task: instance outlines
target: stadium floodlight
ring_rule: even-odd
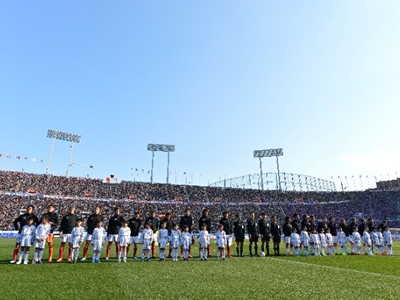
[[[50,171],[51,163],[54,149],[55,141],[56,139],[65,141],[70,142],[71,142],[70,149],[69,160],[66,172],[66,176],[68,177],[70,167],[73,166],[72,160],[72,156],[74,147],[74,143],[79,143],[81,139],[81,135],[64,132],[56,130],[49,129],[47,132],[47,137],[52,139],[52,144],[49,157],[48,166],[46,170],[47,175]]]
[[[157,151],[163,152],[167,152],[168,156],[167,169],[167,173],[166,182],[168,185],[169,181],[169,170],[170,156],[170,152],[175,152],[175,145],[163,144],[148,144],[147,149],[148,151],[152,151],[152,158],[151,177],[151,183],[153,183],[153,178],[154,158],[154,152]]]
[[[282,148],[279,148],[275,149],[255,150],[253,152],[253,157],[255,158],[259,158],[260,166],[260,170],[261,186],[262,190],[264,189],[263,184],[262,162],[261,158],[266,157],[271,157],[275,156],[276,157],[277,169],[277,177],[278,175],[277,184],[277,190],[281,190],[280,174],[279,167],[279,163],[278,158],[279,156],[283,156],[283,150]]]

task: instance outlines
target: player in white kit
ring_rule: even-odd
[[[226,260],[225,254],[225,250],[226,234],[224,230],[223,231],[224,226],[222,224],[218,226],[218,230],[215,234],[216,242],[218,248],[217,255],[217,260],[220,260],[221,256],[223,260]]]
[[[51,230],[51,225],[49,224],[49,220],[47,216],[42,217],[42,223],[36,228],[35,233],[35,240],[34,244],[35,248],[34,256],[32,262],[32,264],[38,263],[41,264],[42,262],[43,251],[46,243],[46,240]]]
[[[95,227],[91,236],[92,252],[92,263],[96,263],[94,262],[100,263],[100,254],[103,248],[105,242],[107,238],[107,234],[106,230],[102,227],[103,223],[103,221],[101,220],[97,222],[97,224],[96,229]]]
[[[180,233],[178,224],[175,224],[173,230],[172,228],[171,234],[169,238],[169,242],[171,243],[172,249],[172,260],[174,261],[178,261],[178,249],[180,246],[180,238],[181,234]]]
[[[127,262],[127,249],[129,245],[130,240],[131,230],[128,226],[129,221],[127,220],[122,220],[122,226],[119,230],[118,237],[118,250],[117,261],[121,263],[121,255],[123,252],[123,262]]]
[[[208,261],[207,260],[207,248],[210,243],[210,238],[209,234],[207,230],[207,226],[205,225],[203,225],[202,229],[199,234],[198,241],[199,241],[200,253],[200,260]]]
[[[189,227],[186,225],[185,224],[181,237],[181,242],[183,253],[183,257],[184,261],[188,261],[189,251],[190,247],[192,243],[192,235],[189,231]]]
[[[325,233],[326,244],[327,244],[328,255],[333,255],[334,253],[334,248],[335,250],[334,243],[334,238],[331,233],[330,230],[330,228],[326,228]]]
[[[83,241],[85,237],[85,230],[83,226],[83,219],[80,218],[76,220],[76,226],[73,228],[69,237],[69,245],[72,250],[71,257],[71,263],[76,263],[78,258],[81,244]]]
[[[352,254],[361,255],[361,236],[358,231],[358,229],[357,227],[353,227],[353,231],[351,235],[352,245]]]
[[[165,261],[165,257],[166,243],[167,245],[169,234],[168,236],[168,231],[166,228],[166,224],[167,223],[163,222],[160,224],[160,228],[158,231],[158,236],[159,252],[159,256],[160,262],[164,262]],[[171,243],[171,249],[173,249],[173,245]]]
[[[296,257],[300,256],[299,250],[300,244],[301,246],[300,236],[297,232],[297,228],[296,227],[292,227],[292,232],[290,238],[291,246],[292,246],[294,250],[294,254]]]
[[[381,231],[381,229],[379,226],[376,234],[377,236],[377,248],[379,248],[379,253],[382,254],[384,253],[384,240],[383,235]]]
[[[309,247],[310,237],[307,231],[307,227],[305,226],[303,226],[300,236],[300,240],[303,248],[304,254],[306,256],[310,255],[309,254]]]
[[[145,225],[145,229],[142,232],[142,253],[141,260],[143,263],[146,255],[147,257],[147,261],[150,261],[151,253],[151,249],[152,243],[154,239],[154,233],[152,229],[150,227],[151,225],[148,221]]]
[[[310,243],[312,251],[312,255],[316,256],[320,256],[320,240],[318,235],[316,231],[316,228],[313,228],[312,232],[310,236]]]
[[[24,255],[24,264],[28,264],[29,254],[30,248],[34,239],[34,236],[36,228],[33,224],[34,219],[33,218],[29,218],[27,219],[27,223],[22,229],[20,235],[20,250],[16,264],[21,264],[22,262],[22,258]]]
[[[364,254],[373,255],[372,250],[372,242],[371,237],[369,233],[369,228],[367,227],[365,227],[362,238],[363,246],[364,250]]]
[[[320,228],[318,236],[320,241],[320,245],[321,253],[322,256],[326,256],[326,252],[327,246],[326,238],[324,233],[324,229],[322,228]]]
[[[384,253],[386,253],[389,255],[393,255],[392,248],[393,241],[392,239],[392,235],[390,231],[388,226],[386,226],[382,229],[384,230],[383,232],[384,246],[385,248]]]
[[[338,227],[337,237],[337,241],[339,245],[341,250],[341,254],[343,255],[347,255],[347,247],[346,242],[347,244],[347,238],[345,232],[344,232],[342,227]]]

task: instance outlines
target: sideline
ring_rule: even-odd
[[[345,271],[362,274],[375,276],[380,277],[392,278],[400,280],[400,276],[391,275],[387,274],[383,274],[365,271],[363,271],[351,269],[342,268],[331,266],[322,265],[309,263],[282,259],[271,257],[267,257],[267,259],[268,259],[276,261],[302,265],[315,267],[319,267],[327,269],[335,270],[340,271]]]

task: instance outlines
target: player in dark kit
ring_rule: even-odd
[[[280,251],[279,247],[281,240],[281,233],[282,235],[281,227],[278,223],[277,221],[277,217],[278,216],[274,215],[272,216],[272,220],[270,225],[272,238],[273,242],[273,246],[274,252],[276,256],[280,256]]]
[[[203,228],[203,225],[206,225],[207,230],[210,234],[211,230],[211,219],[209,216],[209,211],[207,208],[202,210],[202,215],[199,220],[199,229]],[[211,249],[209,244],[207,247],[207,256],[210,257],[211,257]]]
[[[268,223],[267,218],[267,216],[265,212],[264,212],[261,214],[261,218],[258,222],[259,231],[261,236],[261,251],[264,252],[266,248],[266,255],[269,256],[270,254],[269,244],[271,236],[271,230],[270,223]]]
[[[231,258],[231,254],[232,236],[232,224],[230,219],[229,218],[229,214],[226,210],[224,213],[223,211],[223,216],[220,220],[220,224],[224,226],[224,228],[223,228],[227,236],[226,242],[227,248],[227,257],[230,258]]]
[[[153,232],[155,235],[158,230],[158,218],[156,217],[156,213],[157,212],[153,211],[149,214],[151,215],[145,219],[145,224],[150,224],[150,230],[151,228]],[[155,240],[153,237],[153,240],[151,244],[151,251],[152,257],[154,260],[155,256]]]
[[[58,216],[56,212],[55,211],[55,207],[52,203],[48,206],[48,210],[47,213],[43,214],[42,219],[46,217],[48,219],[50,226],[51,224],[51,229],[49,234],[46,240],[47,243],[49,248],[49,253],[48,262],[52,262],[53,250],[54,231],[58,226]]]
[[[183,216],[181,216],[179,226],[180,228],[184,228],[186,225],[189,229],[189,233],[192,233],[193,219],[191,215],[191,211],[188,209],[186,209]],[[191,253],[191,244],[189,247],[189,251],[188,258],[192,258]],[[183,256],[183,245],[181,245],[181,259]],[[194,240],[192,238],[192,244],[194,244]]]
[[[233,224],[233,232],[235,236],[236,248],[236,252],[237,256],[243,257],[243,244],[245,236],[245,231],[246,225],[241,216],[240,215],[236,215],[236,220]]]
[[[68,214],[63,217],[61,222],[59,232],[60,230],[60,236],[61,242],[59,252],[59,257],[56,262],[61,262],[63,258],[65,244],[68,242],[70,236],[73,229],[76,225],[77,216],[75,214],[75,207],[70,207],[69,212]],[[71,243],[69,248],[68,255],[68,261],[71,261],[72,250]]]
[[[15,231],[16,230],[18,230],[18,235],[17,235],[15,247],[13,253],[13,260],[11,260],[11,263],[15,263],[17,259],[17,256],[19,252],[20,244],[20,235],[23,227],[28,224],[28,219],[32,219],[35,226],[37,226],[41,223],[37,217],[33,212],[34,211],[34,207],[33,205],[29,205],[26,210],[26,213],[22,214],[17,218],[15,219],[13,223]]]
[[[98,222],[103,221],[102,217],[100,213],[100,207],[96,206],[95,208],[95,212],[91,215],[89,217],[87,221],[87,234],[86,243],[83,252],[83,258],[81,259],[82,261],[86,260],[86,258],[88,250],[91,240],[94,229],[97,227]]]
[[[104,259],[108,260],[110,255],[112,243],[115,242],[116,248],[116,257],[117,257],[120,250],[120,248],[118,242],[118,235],[119,231],[122,226],[124,219],[120,214],[120,208],[115,208],[114,210],[114,214],[109,220],[107,228],[108,241],[108,245],[106,251],[106,258]]]
[[[338,241],[337,240],[337,225],[336,225],[334,217],[330,216],[328,220],[329,220],[329,222],[327,226],[328,227],[333,238],[333,247],[334,253],[336,253]]]
[[[172,216],[170,212],[168,212],[165,214],[165,218],[162,219],[159,225],[161,229],[161,223],[165,223],[166,225],[165,229],[169,230],[168,231],[168,237],[172,236],[171,235],[172,230],[174,226],[174,223],[171,218]],[[168,258],[172,258],[171,253],[172,255],[172,246],[170,242],[169,247],[169,253]]]
[[[282,231],[284,235],[285,243],[285,251],[286,255],[290,255],[291,254],[292,246],[290,240],[292,229],[291,221],[289,216],[286,216],[285,218],[285,222],[282,227]]]
[[[258,233],[259,235],[258,228],[258,224],[255,219],[255,213],[253,212],[249,214],[251,215],[247,221],[247,230],[249,237],[249,249],[250,257],[253,257],[252,249],[254,244],[255,255],[257,256],[258,252]]]
[[[128,226],[131,230],[131,234],[130,243],[128,246],[127,250],[127,254],[128,256],[130,244],[131,245],[132,243],[134,246],[133,253],[133,257],[136,261],[137,257],[136,258],[137,250],[137,245],[139,242],[139,234],[140,228],[143,222],[143,221],[140,217],[140,213],[139,211],[135,211],[134,217],[130,219],[129,220]]]
[[[301,226],[300,215],[296,213],[295,213],[293,217],[293,219],[291,223],[292,227],[295,227],[296,229],[296,231],[299,235],[301,231]]]

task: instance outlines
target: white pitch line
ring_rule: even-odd
[[[318,267],[340,271],[346,271],[363,274],[376,276],[381,277],[385,277],[389,278],[400,279],[400,276],[390,275],[377,273],[365,271],[356,270],[352,269],[341,268],[337,267],[314,264],[296,261],[281,259],[270,257],[268,257],[268,259],[281,262],[285,262],[295,264],[305,265],[307,266]]]

